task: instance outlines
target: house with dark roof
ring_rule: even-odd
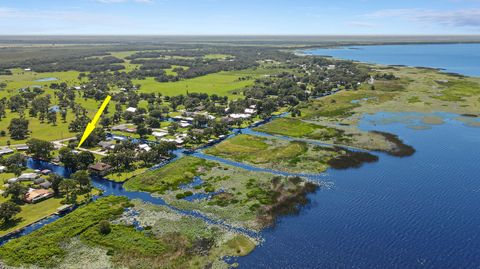
[[[88,167],[90,172],[97,175],[104,176],[109,173],[112,169],[112,166],[108,164],[100,162],[92,165],[91,165]]]

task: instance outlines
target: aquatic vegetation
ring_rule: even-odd
[[[405,157],[413,155],[415,153],[415,149],[411,146],[404,143],[400,140],[398,136],[393,134],[384,132],[377,131],[373,131],[371,132],[377,134],[381,135],[390,142],[396,146],[387,152],[388,154],[399,157]]]
[[[10,265],[16,265],[27,264],[47,267],[51,267],[59,263],[65,255],[65,251],[62,247],[63,244],[76,236],[82,233],[87,229],[103,220],[110,220],[117,216],[121,215],[125,207],[129,206],[127,197],[107,196],[80,208],[60,219],[32,233],[7,243],[0,249],[0,255],[3,261]]]
[[[191,182],[195,176],[199,176],[204,172],[209,170],[212,164],[202,159],[187,156],[168,164],[158,170],[148,171],[142,174],[136,176],[127,181],[124,185],[125,188],[129,190],[138,190],[152,192],[162,192],[169,190],[178,189],[179,185]]]
[[[328,161],[328,163],[332,168],[339,169],[343,169],[360,167],[364,163],[368,163],[377,162],[379,158],[377,156],[367,152],[359,152],[346,150],[345,149],[346,153],[338,156]]]

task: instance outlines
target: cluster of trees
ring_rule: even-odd
[[[124,65],[120,65],[125,61],[112,56],[106,56],[104,57],[82,57],[70,58],[65,61],[58,61],[56,58],[52,61],[31,61],[31,69],[36,72],[58,72],[65,71],[74,70],[82,72],[89,72],[112,71],[124,69]]]
[[[102,159],[102,161],[111,165],[114,169],[116,171],[120,172],[125,171],[129,171],[134,169],[138,166],[145,167],[159,163],[165,159],[172,157],[171,152],[176,148],[175,144],[168,142],[161,142],[157,144],[151,145],[151,149],[148,151],[136,151],[137,145],[132,142],[127,140],[128,141],[123,141],[115,146],[114,150]]]
[[[73,152],[71,148],[65,147],[59,150],[59,159],[62,164],[66,167],[75,170],[85,170],[89,168],[87,167],[95,162],[95,157],[92,152],[86,151],[82,151],[78,153]]]
[[[295,64],[302,66],[300,70],[304,75],[301,78],[300,82],[311,86],[311,96],[322,96],[320,95],[340,87],[347,89],[357,89],[360,84],[370,78],[370,70],[368,67],[349,61],[331,60],[333,59],[314,57],[296,60]]]
[[[10,137],[15,140],[21,140],[26,139],[29,133],[28,126],[29,125],[29,121],[23,118],[13,118],[10,123],[8,127],[9,133],[10,133]]]

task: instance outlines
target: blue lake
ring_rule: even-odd
[[[46,82],[59,80],[57,78],[53,77],[46,77],[48,78],[43,78],[35,80],[37,82]]]
[[[380,45],[339,47],[335,48],[315,49],[304,51],[305,54],[314,55],[332,56],[332,57],[359,61],[363,62],[383,64],[388,65],[400,65],[430,67],[443,69],[448,72],[452,72],[472,76],[480,76],[480,44],[424,44],[420,45]]]
[[[275,227],[265,230],[262,234],[266,241],[248,256],[237,259],[241,268],[478,268],[480,264],[480,215],[477,210],[480,203],[480,149],[480,128],[468,127],[463,123],[455,120],[456,115],[446,114],[435,114],[445,117],[445,124],[433,126],[428,130],[415,130],[408,128],[408,124],[420,124],[408,114],[404,114],[406,121],[401,123],[382,124],[383,119],[393,117],[399,118],[399,114],[380,113],[365,116],[361,122],[361,129],[386,131],[398,134],[405,142],[414,146],[418,151],[411,157],[399,158],[381,154],[379,162],[365,165],[358,169],[340,170],[329,170],[325,179],[334,183],[333,189],[324,189],[310,196],[311,204],[302,210],[299,215],[282,217]]]

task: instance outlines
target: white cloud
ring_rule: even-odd
[[[357,27],[370,28],[374,28],[380,26],[377,24],[368,22],[360,21],[351,21],[347,22],[347,25]]]
[[[384,9],[386,10],[381,10],[365,15],[369,18],[399,18],[414,21],[453,27],[471,27],[480,28],[480,9],[472,9],[450,10],[446,11],[422,9]]]

